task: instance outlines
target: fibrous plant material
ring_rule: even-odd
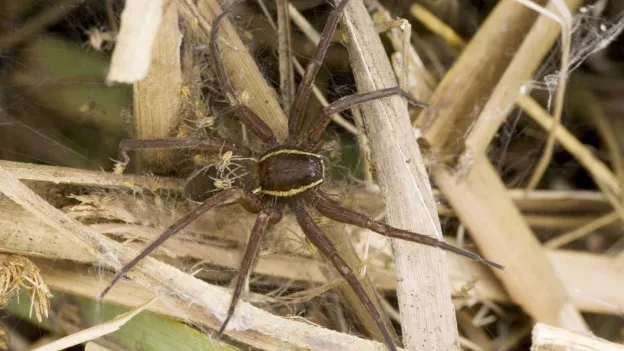
[[[41,276],[38,267],[24,256],[5,254],[0,253],[0,307],[3,307],[24,288],[28,292],[31,298],[30,305],[30,313],[35,312],[36,319],[40,321],[44,318],[48,318],[49,305],[49,301],[51,294],[47,286]]]
[[[575,306],[582,311],[610,314],[619,313],[611,307],[624,305],[624,297],[617,293],[624,288],[624,279],[615,260],[595,254],[560,250],[548,251],[546,256],[565,286]],[[169,259],[182,257],[227,269],[237,269],[242,258],[241,249],[225,248],[218,238],[226,237],[242,246],[253,221],[253,216],[244,217],[244,210],[233,212],[230,207],[206,215],[200,225],[186,233],[187,237],[173,237],[155,256],[159,258]],[[86,249],[81,250],[58,243],[64,242],[60,234],[39,221],[32,219],[30,215],[21,209],[1,202],[3,210],[0,220],[0,234],[4,239],[4,249],[17,254],[48,258],[52,261],[63,259],[86,264],[99,264],[98,259],[93,257]],[[120,199],[113,201],[94,201],[94,205],[87,207],[79,205],[64,209],[72,218],[78,215],[86,221],[102,223],[89,225],[93,229],[122,240],[135,239],[127,247],[138,250],[146,245],[142,242],[153,240],[160,232],[148,218],[160,223],[173,220],[169,215],[161,219],[151,212],[142,213],[132,201]],[[449,255],[449,273],[454,294],[459,299],[467,298],[500,302],[513,302],[492,274],[478,264]],[[258,275],[295,281],[304,281],[313,284],[329,284],[325,272],[325,264],[311,257],[293,256],[289,253],[274,254],[266,256],[261,255],[254,271]],[[393,269],[386,267],[383,261],[367,262],[367,272],[378,291],[392,291],[397,288]],[[274,230],[281,235],[273,240],[280,241],[294,240],[288,233],[296,232],[296,237],[302,236],[293,218],[287,215]],[[63,287],[73,285],[58,279],[67,271],[56,272],[52,267],[44,269],[43,277],[52,289],[61,289],[71,293],[77,292]],[[221,228],[218,219],[233,213],[239,219],[240,225]],[[112,209],[135,209],[131,216],[110,216]],[[93,277],[95,286],[84,296],[94,296],[102,290],[96,283],[104,278]],[[213,241],[200,240],[196,243],[187,238],[201,237],[199,233],[217,238]],[[185,269],[185,265],[177,261],[176,268]],[[85,215],[88,208],[92,208],[93,215]],[[372,236],[375,234],[364,232],[363,236]],[[328,289],[321,287],[321,292]],[[133,225],[127,223],[142,223]]]
[[[532,351],[566,350],[567,351],[624,351],[624,345],[614,343],[594,336],[588,333],[583,334],[560,328],[558,328],[542,323],[535,324],[532,334]]]
[[[156,191],[173,191],[182,192],[184,181],[180,179],[160,177],[145,175],[127,175],[119,176],[118,174],[99,171],[93,171],[62,167],[7,161],[0,161],[0,166],[9,172],[15,177],[22,180],[28,180],[48,182],[59,184],[76,184],[96,187],[129,189],[139,191],[143,190]]]

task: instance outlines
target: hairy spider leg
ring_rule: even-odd
[[[425,108],[429,106],[427,103],[414,99],[410,94],[397,86],[370,92],[361,93],[345,96],[331,103],[331,104],[324,108],[323,113],[318,119],[316,119],[309,133],[306,146],[313,146],[318,143],[323,133],[330,121],[333,114],[339,113],[356,105],[391,96],[400,96],[406,99],[412,105]]]
[[[252,193],[246,190],[238,188],[232,188],[219,193],[209,198],[202,204],[169,227],[166,231],[161,234],[151,243],[146,247],[134,258],[120,269],[112,280],[99,296],[100,299],[106,295],[119,279],[120,279],[145,257],[152,252],[173,235],[181,230],[196,219],[201,215],[216,206],[231,202],[237,202],[248,211],[254,213],[258,213],[261,209],[261,201],[259,197]]]
[[[234,313],[247,278],[257,255],[260,244],[261,237],[270,225],[278,221],[281,217],[281,208],[277,209],[271,208],[262,211],[256,220],[245,248],[242,261],[236,279],[235,287],[233,291],[232,298],[228,310],[227,315],[218,332],[216,337],[221,337]]]
[[[211,56],[214,66],[214,70],[218,80],[220,87],[225,94],[231,106],[241,115],[243,123],[249,128],[264,142],[270,145],[277,144],[277,139],[267,124],[261,118],[245,105],[240,102],[229,80],[227,72],[219,51],[218,42],[218,32],[220,23],[228,14],[230,10],[225,10],[213,21],[209,47]]]
[[[343,0],[338,5],[330,14],[321,35],[320,40],[315,51],[308,64],[296,93],[290,112],[288,120],[288,133],[287,144],[295,145],[300,141],[303,125],[304,115],[312,89],[312,85],[321,66],[330,44],[332,38],[344,10],[349,0]]]
[[[148,139],[126,139],[121,141],[119,147],[122,155],[131,150],[155,148],[182,149],[195,149],[222,150],[231,151],[241,156],[249,156],[252,154],[251,150],[244,146],[238,145],[235,142],[205,135],[194,136],[182,138]]]
[[[339,222],[358,226],[362,228],[366,228],[388,237],[396,238],[439,248],[485,264],[495,268],[503,270],[503,266],[499,264],[483,258],[476,254],[459,248],[429,236],[408,231],[396,228],[375,220],[365,215],[344,207],[336,202],[316,193],[311,201],[319,212],[323,215],[331,219]]]
[[[373,302],[364,289],[351,269],[344,260],[331,242],[316,224],[308,212],[304,200],[299,199],[291,202],[290,206],[296,216],[297,220],[305,235],[334,266],[349,285],[357,296],[362,302],[368,312],[375,322],[381,332],[386,343],[391,351],[396,351],[397,349],[389,332]]]

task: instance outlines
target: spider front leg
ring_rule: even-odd
[[[113,279],[103,291],[100,295],[101,300],[115,284],[120,279],[136,265],[140,261],[152,252],[168,239],[191,223],[201,215],[216,206],[232,202],[237,202],[247,210],[255,214],[261,210],[261,201],[259,197],[252,193],[246,190],[238,188],[232,188],[216,194],[208,199],[201,205],[176,222],[139,253],[136,257],[122,267],[117,273]]]
[[[179,149],[202,149],[220,151],[218,150],[231,151],[241,156],[249,156],[253,153],[247,147],[239,145],[231,141],[209,136],[202,135],[198,136],[179,138],[153,139],[126,139],[121,141],[119,147],[122,154],[132,150],[156,148]]]
[[[257,218],[247,243],[239,271],[237,275],[236,282],[229,308],[225,319],[221,327],[218,332],[217,337],[221,337],[234,313],[244,286],[251,269],[253,263],[257,255],[260,244],[260,240],[263,234],[271,224],[275,223],[281,219],[281,208],[278,209],[272,208],[271,209],[263,210]]]
[[[396,351],[397,349],[389,332],[373,302],[364,289],[351,269],[340,255],[338,251],[322,231],[316,224],[308,212],[304,200],[294,200],[290,205],[296,217],[299,224],[307,238],[312,242],[327,259],[331,261],[334,266],[349,285],[361,301],[381,332],[386,343],[391,351]]]
[[[349,0],[343,0],[330,14],[322,33],[316,49],[307,66],[301,82],[296,93],[288,119],[288,135],[287,144],[296,144],[300,141],[303,124],[304,115],[312,89],[312,85],[319,70],[329,47],[331,40],[344,10]]]
[[[350,224],[369,229],[385,236],[414,242],[443,249],[495,268],[504,269],[502,265],[483,258],[478,255],[446,243],[429,236],[408,231],[396,228],[375,220],[365,215],[341,206],[341,205],[321,195],[315,195],[311,201],[314,203],[315,207],[322,215],[339,222]]]
[[[315,145],[319,141],[333,114],[339,113],[356,105],[392,96],[400,96],[406,99],[412,105],[425,108],[429,106],[428,104],[415,99],[407,92],[397,86],[397,87],[388,88],[375,91],[355,94],[343,97],[333,102],[328,106],[324,108],[323,114],[314,122],[308,137],[308,145]]]
[[[239,101],[239,99],[229,80],[227,72],[219,51],[218,42],[218,33],[220,22],[226,17],[229,12],[227,10],[223,12],[213,21],[209,47],[211,56],[214,66],[214,70],[218,80],[220,87],[225,94],[231,106],[239,113],[242,118],[242,122],[249,128],[264,142],[270,145],[277,144],[277,139],[267,124],[256,114],[250,109]]]
[[[197,149],[227,151],[231,151],[242,156],[249,156],[252,154],[251,150],[244,146],[238,145],[232,141],[224,140],[218,138],[203,135],[183,138],[147,139],[126,139],[121,141],[119,147],[118,161],[114,172],[121,175],[131,159],[127,153],[132,150],[160,148],[171,149]]]

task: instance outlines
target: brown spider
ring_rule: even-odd
[[[185,186],[184,193],[187,198],[202,204],[172,225],[136,257],[123,267],[100,295],[104,296],[120,278],[167,239],[182,229],[201,215],[216,206],[236,202],[250,212],[259,214],[249,237],[227,315],[218,333],[221,336],[234,312],[246,279],[257,254],[261,237],[268,227],[280,220],[286,205],[290,208],[306,236],[334,266],[354,291],[376,323],[390,349],[396,350],[391,337],[372,301],[337,250],[313,220],[308,211],[309,206],[314,208],[323,215],[336,221],[370,229],[383,235],[441,248],[500,269],[501,265],[428,236],[392,227],[342,206],[318,190],[326,177],[326,166],[323,157],[318,154],[320,137],[329,122],[331,115],[361,103],[395,95],[403,96],[412,104],[423,107],[427,105],[414,99],[398,87],[346,96],[330,104],[313,124],[308,134],[303,132],[303,117],[311,91],[311,87],[348,0],[343,0],[330,14],[315,52],[307,67],[290,110],[287,140],[281,145],[267,125],[253,112],[239,101],[230,83],[219,52],[217,41],[219,23],[227,14],[226,10],[213,21],[210,45],[210,51],[220,87],[244,122],[267,146],[264,152],[257,154],[244,146],[212,137],[200,137],[180,139],[138,140],[124,140],[120,146],[122,152],[132,149],[153,148],[198,148],[229,151],[219,163],[207,166],[192,175]]]

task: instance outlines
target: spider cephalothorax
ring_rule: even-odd
[[[194,173],[188,180],[184,189],[184,194],[187,199],[196,202],[203,202],[215,192],[235,187],[244,189],[256,195],[265,195],[280,198],[288,198],[308,191],[320,186],[325,181],[325,165],[323,156],[294,147],[286,146],[278,146],[267,151],[256,157],[234,157],[229,152],[217,163],[211,164]]]
[[[362,214],[344,207],[316,189],[326,180],[326,165],[322,156],[316,153],[321,135],[332,114],[337,113],[358,104],[395,95],[401,96],[414,105],[425,106],[397,87],[350,95],[331,103],[313,123],[308,133],[303,131],[303,117],[313,82],[345,6],[349,0],[343,0],[331,13],[325,26],[318,46],[307,67],[290,109],[287,140],[281,145],[264,121],[239,101],[230,83],[223,63],[220,58],[217,40],[219,24],[227,12],[221,13],[213,23],[210,46],[210,52],[220,87],[244,123],[267,146],[264,152],[256,155],[246,147],[213,137],[198,137],[181,139],[131,140],[123,141],[120,147],[123,152],[131,149],[150,148],[200,148],[224,152],[219,162],[205,167],[193,174],[185,186],[184,193],[188,199],[202,204],[172,225],[130,262],[122,268],[100,296],[105,295],[114,284],[119,279],[143,258],[157,248],[160,244],[192,222],[203,213],[217,206],[236,202],[250,212],[258,214],[244,253],[228,313],[219,332],[221,336],[233,315],[247,276],[258,251],[261,236],[271,225],[280,220],[285,207],[289,207],[307,238],[335,267],[362,302],[377,325],[390,349],[397,350],[390,334],[374,304],[363,288],[356,276],[327,237],[323,233],[309,214],[309,209],[314,208],[321,214],[336,221],[369,229],[386,236],[437,247],[498,268],[502,267],[475,254],[458,248],[428,236],[392,227]]]

